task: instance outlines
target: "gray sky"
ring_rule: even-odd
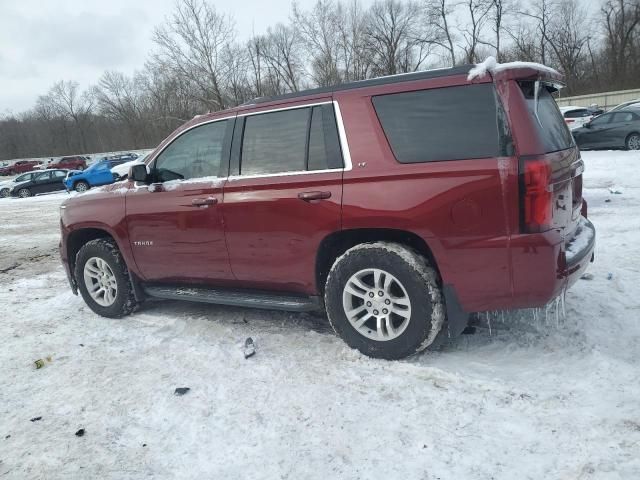
[[[171,13],[175,4],[175,0],[0,0],[0,114],[9,111],[17,112],[33,107],[38,95],[45,94],[52,84],[59,80],[76,80],[84,88],[96,82],[105,70],[118,70],[129,73],[141,68],[152,46],[151,37],[153,28]],[[254,27],[258,34],[277,22],[287,20],[291,4],[290,0],[243,0],[235,2],[213,2],[218,10],[233,15],[240,37],[249,37]],[[299,1],[302,6],[312,4],[313,0]]]
[[[38,96],[47,92],[53,83],[60,80],[78,81],[83,89],[96,82],[105,70],[118,70],[128,74],[143,67],[144,62],[153,46],[151,39],[153,28],[172,12],[176,0],[0,0],[0,113],[19,112],[33,107]],[[279,21],[286,22],[291,9],[291,0],[241,0],[232,2],[212,1],[219,11],[232,15],[235,20],[239,38],[248,38],[252,32],[261,33]],[[601,0],[578,0],[592,12]],[[316,0],[298,0],[299,5],[305,8],[314,4]],[[360,0],[363,5],[369,5],[374,0]],[[534,0],[522,0],[523,5]]]

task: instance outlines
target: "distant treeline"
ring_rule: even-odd
[[[590,15],[583,0],[541,0],[519,3],[515,0],[379,0],[366,9],[356,1],[320,0],[307,11],[294,4],[288,23],[279,23],[246,41],[238,41],[233,20],[205,0],[180,0],[171,15],[153,31],[154,47],[142,71],[130,76],[107,70],[96,85],[83,90],[72,80],[57,81],[28,111],[0,116],[0,159],[32,157],[152,147],[184,121],[199,113],[227,108],[254,98],[377,76],[480,61],[492,54],[501,62],[516,60],[541,62],[564,72],[568,86],[563,96],[640,87],[640,0],[606,0]]]

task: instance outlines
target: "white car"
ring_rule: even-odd
[[[574,106],[562,106],[560,110],[570,130],[573,130],[582,127],[587,123],[591,121],[594,117],[593,112],[586,107]]]
[[[144,157],[140,157],[140,158],[114,166],[111,171],[114,175],[115,181],[126,178],[128,175],[130,167],[137,164],[141,164]]]

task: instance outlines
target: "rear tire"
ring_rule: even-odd
[[[635,132],[630,134],[627,138],[625,142],[626,149],[629,150],[640,150],[640,134]]]
[[[115,242],[111,239],[100,238],[88,242],[77,252],[74,275],[81,294],[86,304],[97,314],[109,318],[120,318],[129,314],[134,311],[137,305],[127,266]]]
[[[329,320],[335,332],[350,346],[371,357],[393,360],[408,357],[430,346],[444,323],[445,311],[437,273],[421,255],[400,244],[395,243],[377,242],[355,246],[336,260],[327,278],[325,290],[325,303]]]
[[[18,191],[18,196],[21,198],[26,198],[32,196],[32,195],[31,191],[27,188],[23,188]]]
[[[0,190],[0,198],[5,198],[9,196],[10,189],[6,188],[4,188]]]
[[[85,192],[90,188],[88,183],[84,181],[79,181],[74,185],[74,189],[78,192],[81,193]]]

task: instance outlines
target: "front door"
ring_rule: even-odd
[[[221,216],[222,188],[227,176],[230,139],[233,127],[233,119],[206,123],[179,133],[174,140],[151,161],[150,170],[151,185],[138,185],[127,192],[126,205],[128,231],[135,262],[144,279],[148,281],[170,281],[194,283],[206,283],[230,279],[231,275]]]
[[[234,138],[232,175],[224,188],[223,214],[232,270],[237,279],[255,288],[316,294],[315,268],[318,246],[327,235],[340,229],[343,166],[333,106],[329,99],[314,106],[301,106],[247,115],[238,117]]]

